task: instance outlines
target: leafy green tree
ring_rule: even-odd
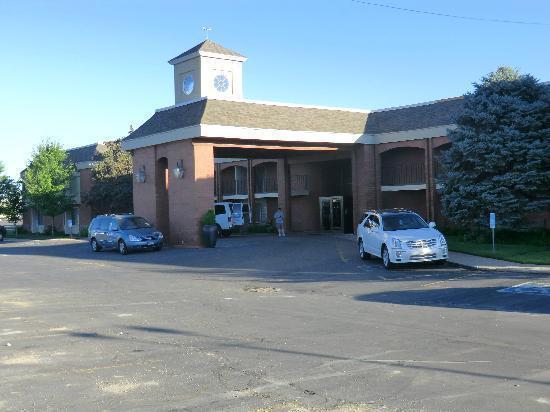
[[[23,175],[24,193],[30,207],[41,211],[44,215],[52,217],[52,237],[54,233],[53,220],[55,216],[64,212],[70,208],[74,202],[70,192],[70,185],[75,169],[74,165],[69,161],[67,154],[58,142],[44,141],[35,149],[26,169]]]
[[[521,74],[509,67],[501,67],[481,79],[481,83],[474,83],[474,91],[464,96],[464,107],[456,122],[457,128],[448,134],[453,146],[442,156],[443,174],[441,178],[442,188],[442,203],[444,212],[454,223],[477,231],[488,224],[488,212],[495,212],[499,223],[503,226],[514,227],[529,213],[546,209],[550,206],[550,88],[528,74]]]
[[[21,183],[9,178],[2,176],[0,179],[0,214],[6,217],[7,221],[14,224],[16,237],[17,235],[17,224],[22,218],[25,209],[25,205],[23,200],[22,185]]]
[[[92,169],[92,190],[83,196],[85,202],[97,213],[123,213],[132,212],[133,208],[132,165],[132,158],[130,153],[126,152],[121,149],[121,140],[105,143],[106,149],[102,152],[99,160]]]

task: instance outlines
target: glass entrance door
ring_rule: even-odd
[[[339,231],[343,230],[343,196],[333,196],[331,197],[319,197],[320,207],[320,221],[322,230],[331,231]]]

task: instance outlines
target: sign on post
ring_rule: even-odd
[[[490,212],[489,226],[492,231],[492,248],[493,254],[495,251],[495,235],[496,221],[496,217],[494,212]]]

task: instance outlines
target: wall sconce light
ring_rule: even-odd
[[[137,183],[144,183],[146,179],[145,166],[143,166],[135,172],[135,179]]]
[[[179,160],[175,168],[173,168],[173,173],[175,177],[175,178],[182,179],[184,176],[185,171],[183,167],[183,160]]]

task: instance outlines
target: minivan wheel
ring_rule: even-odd
[[[93,252],[99,252],[101,249],[96,239],[94,238],[92,238],[90,244],[91,244],[91,248]]]
[[[390,269],[391,269],[393,265],[390,259],[389,251],[387,247],[384,245],[382,248],[382,258],[384,267],[389,270]]]
[[[128,252],[127,246],[123,240],[120,240],[118,243],[118,249],[120,254],[122,255],[126,255]]]
[[[359,255],[362,260],[366,260],[370,259],[370,254],[364,251],[364,245],[362,241],[363,240],[359,240],[358,246],[359,250]]]

